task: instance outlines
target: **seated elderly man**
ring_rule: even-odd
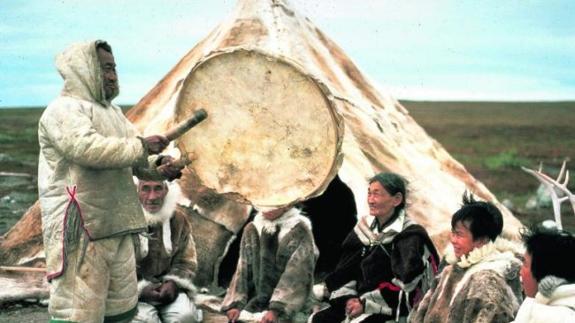
[[[526,248],[521,274],[523,288],[526,298],[522,304],[516,316],[515,323],[540,322],[550,323],[569,322],[575,322],[575,264],[571,259],[575,253],[575,236],[571,233],[547,226],[543,225],[531,228],[521,234]]]
[[[313,284],[313,274],[318,254],[315,247],[310,222],[297,208],[285,207],[257,214],[252,222],[245,227],[241,241],[239,261],[232,281],[223,302],[222,309],[227,315],[229,322],[238,322],[246,320],[264,323],[273,323],[289,321],[302,309],[310,297]]]
[[[191,225],[186,215],[176,204],[181,192],[177,185],[168,186],[166,182],[156,181],[139,181],[138,186],[138,195],[143,208],[148,227],[148,232],[140,235],[136,243],[138,287],[139,294],[138,313],[133,322],[201,322],[201,315],[194,303],[195,288],[192,282],[197,268],[196,252]]]

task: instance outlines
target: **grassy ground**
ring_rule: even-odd
[[[512,211],[525,223],[551,218],[552,210],[525,210],[525,203],[538,187],[538,182],[531,176],[520,170],[520,166],[535,168],[543,161],[545,172],[556,174],[563,160],[575,156],[575,102],[541,103],[423,102],[401,101],[413,117],[428,133],[438,141],[477,178],[483,182],[500,200],[509,199],[516,206]],[[5,172],[28,174],[19,176],[0,176],[0,236],[12,225],[37,198],[36,180],[38,152],[37,123],[43,109],[0,109],[0,173]],[[565,227],[575,231],[575,217],[570,207],[563,203]],[[571,174],[575,173],[575,160],[568,164]],[[575,180],[571,180],[570,189],[575,192]]]
[[[539,103],[424,102],[401,101],[413,117],[427,132],[444,146],[448,152],[463,164],[467,170],[486,185],[500,200],[509,199],[516,206],[512,211],[524,224],[552,218],[551,209],[535,210],[526,210],[524,207],[527,200],[537,190],[538,184],[535,178],[521,170],[520,165],[536,169],[541,161],[545,172],[556,176],[565,157],[572,160],[575,155],[575,102]],[[565,228],[575,231],[575,218],[570,206],[564,202],[562,209],[564,214],[563,219]],[[573,160],[567,164],[573,175],[575,164]],[[572,179],[569,186],[575,193],[575,180]]]
[[[43,109],[0,109],[0,156],[0,235],[6,232],[37,199],[37,177],[38,151],[37,124]],[[7,176],[1,173],[16,173],[20,176]]]

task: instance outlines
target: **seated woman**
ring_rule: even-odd
[[[316,313],[310,318],[310,322],[341,322],[346,319],[351,322],[383,322],[407,316],[409,309],[423,295],[422,290],[423,286],[433,278],[438,260],[437,253],[425,229],[409,218],[405,213],[406,187],[404,179],[399,175],[392,173],[380,173],[369,180],[368,201],[370,215],[361,218],[358,223],[342,244],[342,255],[336,268],[326,279],[324,284],[313,288],[318,292],[316,297],[329,296],[330,307]]]
[[[451,222],[452,231],[451,242],[454,250],[449,250],[445,258],[447,264],[438,277],[438,283],[428,291],[423,299],[410,315],[410,322],[439,322],[443,323],[499,322],[507,322],[512,321],[522,299],[519,278],[521,249],[520,245],[499,237],[503,227],[503,219],[499,210],[492,203],[475,201],[473,197],[464,194],[463,205],[453,216]]]
[[[571,260],[575,252],[575,236],[565,231],[541,226],[537,226],[521,234],[526,248],[523,265],[521,269],[522,284],[526,297],[520,308],[514,323],[537,322],[553,323],[566,322],[575,322],[575,263]]]

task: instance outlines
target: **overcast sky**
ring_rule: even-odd
[[[575,0],[548,0],[542,1],[520,0],[447,1],[335,0],[288,0],[297,11],[306,16],[342,48],[368,77],[383,91],[388,91],[398,99],[433,100],[575,100]],[[15,106],[45,106],[60,92],[62,82],[54,67],[54,56],[72,42],[93,39],[106,39],[113,45],[120,78],[121,94],[114,102],[122,104],[134,104],[152,88],[191,48],[231,13],[236,0],[164,0],[160,1],[144,0],[61,0],[5,1],[0,2],[0,107]]]

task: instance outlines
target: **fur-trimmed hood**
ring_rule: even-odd
[[[548,304],[558,306],[569,306],[575,310],[575,284],[570,284],[567,280],[554,276],[550,275],[543,278],[538,285],[538,292],[535,297],[536,301],[542,304]]]
[[[96,47],[100,41],[89,41],[87,42],[76,43],[71,45],[61,53],[57,55],[55,63],[58,71],[64,80],[64,86],[62,90],[62,95],[72,97],[83,100],[101,103],[105,107],[110,100],[106,100],[103,86],[102,73]],[[116,92],[114,97],[118,95]]]

